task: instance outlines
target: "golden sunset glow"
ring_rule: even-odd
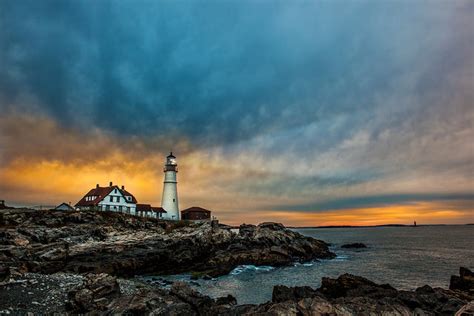
[[[273,7],[273,14],[253,9],[226,16],[228,10],[210,19],[200,5],[175,19],[160,20],[155,11],[162,11],[162,5],[147,3],[147,10],[138,10],[135,3],[124,3],[116,7],[133,7],[124,17],[118,10],[101,9],[102,3],[53,6],[45,11],[30,10],[20,3],[15,10],[5,10],[9,28],[0,28],[0,157],[0,199],[13,206],[54,206],[64,202],[75,203],[95,185],[121,184],[142,203],[161,205],[165,157],[172,151],[177,157],[179,209],[197,205],[212,210],[223,222],[237,224],[244,222],[278,221],[288,225],[359,225],[429,223],[473,223],[474,201],[474,109],[472,29],[471,2],[438,2],[429,7],[414,3],[405,11],[405,4],[383,3],[374,7],[353,3],[341,11],[337,3],[317,1],[291,4],[281,2]],[[78,23],[63,25],[68,19],[61,10],[70,8],[80,16]],[[215,6],[221,8],[234,5],[226,2]],[[55,18],[40,17],[50,11]],[[50,30],[57,30],[52,42]],[[117,18],[97,18],[109,14]],[[395,15],[391,8],[401,8]]]

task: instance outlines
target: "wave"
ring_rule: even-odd
[[[345,255],[337,255],[336,258],[332,259],[334,261],[345,261],[349,259],[349,256]]]
[[[310,267],[314,265],[316,263],[314,262],[308,262],[304,263],[296,262],[292,265],[295,267],[303,266],[304,267]]]
[[[240,274],[244,272],[269,272],[275,269],[274,267],[270,266],[264,266],[244,265],[239,265],[230,272],[231,275],[236,275]]]

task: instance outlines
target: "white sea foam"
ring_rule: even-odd
[[[237,275],[242,273],[243,272],[248,272],[252,271],[259,272],[268,272],[273,270],[275,268],[271,266],[264,266],[244,265],[239,265],[230,272],[231,275]]]
[[[348,260],[349,257],[346,255],[337,255],[336,258],[332,259],[334,261],[344,261]]]
[[[312,262],[299,263],[301,262],[296,262],[292,265],[295,267],[299,267],[301,266],[306,267],[310,267],[314,265],[314,264],[318,262],[319,261],[310,261]]]

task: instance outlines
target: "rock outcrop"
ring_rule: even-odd
[[[225,227],[213,226],[209,223],[167,222],[130,216],[125,214],[105,212],[80,212],[12,210],[2,211],[0,219],[0,266],[13,266],[30,272],[47,273],[62,272],[85,273],[106,273],[119,276],[131,276],[139,274],[168,274],[188,272],[197,272],[202,275],[216,276],[226,274],[239,265],[246,264],[279,266],[292,264],[292,262],[335,257],[326,243],[294,232],[277,223],[265,223],[258,225],[242,225],[238,234]]]
[[[272,301],[264,304],[252,306],[245,311],[249,314],[288,315],[453,315],[460,310],[469,311],[472,307],[470,303],[474,298],[472,294],[472,286],[470,290],[455,291],[438,288],[432,288],[426,285],[413,291],[399,291],[387,284],[377,284],[364,278],[348,274],[344,274],[336,279],[323,278],[319,289],[313,289],[309,287],[297,287],[275,286],[273,290]],[[463,270],[465,274],[469,271]]]
[[[364,278],[348,274],[342,275],[336,279],[324,278],[320,288],[275,286],[273,290],[272,301],[258,305],[237,305],[235,298],[231,296],[216,298],[211,298],[198,292],[182,282],[174,282],[170,289],[158,288],[138,281],[120,279],[106,274],[86,274],[81,276],[61,273],[49,275],[28,273],[24,275],[18,275],[8,283],[0,286],[0,312],[7,311],[12,313],[25,314],[32,311],[39,313],[83,314],[156,315],[375,315],[453,315],[462,310],[468,316],[474,309],[472,302],[474,298],[470,291],[441,289],[424,286],[412,291],[399,291],[388,285],[380,285]],[[27,289],[29,295],[22,294],[21,288]]]
[[[367,246],[365,244],[361,243],[351,243],[349,244],[345,244],[340,247],[343,248],[347,248],[351,249],[352,247],[352,249],[356,248],[354,249],[361,248],[367,248]]]
[[[454,290],[466,291],[470,292],[470,294],[474,295],[474,273],[467,268],[461,266],[459,272],[460,276],[454,276],[456,275],[451,276],[449,289]]]

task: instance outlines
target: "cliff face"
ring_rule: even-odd
[[[119,276],[131,276],[144,273],[163,274],[190,272],[200,272],[214,276],[225,274],[240,264],[269,265],[277,266],[286,265],[296,261],[304,261],[321,258],[331,258],[335,255],[330,252],[326,243],[286,229],[283,225],[274,223],[264,223],[257,226],[251,225],[242,225],[238,235],[229,229],[207,223],[166,222],[129,216],[124,214],[104,212],[78,212],[10,210],[2,211],[0,221],[0,264],[16,267],[22,271],[45,273],[63,272],[86,273],[106,273]]]

